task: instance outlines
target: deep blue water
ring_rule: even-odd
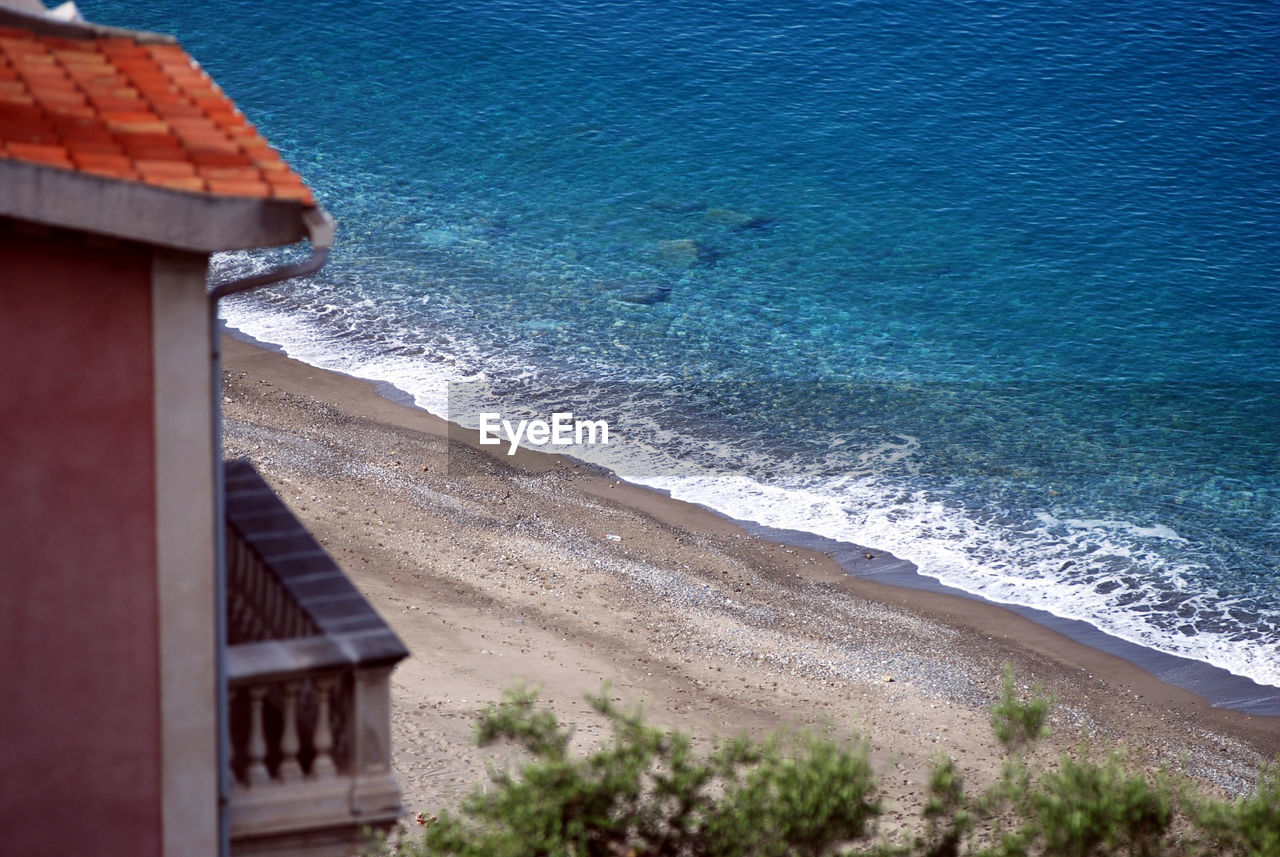
[[[175,33],[341,219],[339,248],[320,276],[226,304],[229,323],[313,363],[390,381],[442,413],[447,381],[462,379],[538,408],[555,401],[626,427],[621,446],[583,452],[629,476],[737,517],[889,549],[954,587],[1092,622],[1115,635],[1280,686],[1280,62],[1280,7],[1248,2],[850,2],[550,2],[546,0],[423,2],[85,3],[91,20]],[[265,263],[243,254],[217,260],[221,274]]]

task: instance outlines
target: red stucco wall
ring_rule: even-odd
[[[36,854],[64,851],[142,857],[161,853],[160,738],[153,439],[150,254],[134,245],[92,246],[79,237],[23,234],[0,222],[0,682],[0,835],[5,853]]]

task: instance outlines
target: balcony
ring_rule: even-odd
[[[348,857],[367,843],[365,831],[389,829],[401,812],[400,793],[391,769],[389,676],[396,663],[409,652],[322,548],[247,462],[226,464],[228,692],[230,744],[230,787],[228,811],[232,855],[305,855],[309,857]]]

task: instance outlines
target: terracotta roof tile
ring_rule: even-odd
[[[131,38],[113,37],[70,39],[37,34],[17,28],[0,26],[0,156],[156,186],[221,195],[288,199],[314,205],[312,192],[199,66],[177,44],[145,44]]]
[[[263,181],[228,180],[206,179],[205,182],[212,192],[238,196],[271,197],[271,186]]]
[[[121,153],[73,147],[70,150],[71,159],[82,169],[88,169],[92,167],[107,168],[133,173],[133,161]]]

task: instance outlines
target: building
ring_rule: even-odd
[[[216,301],[222,294],[318,269],[333,238],[333,224],[309,189],[172,37],[86,25],[70,8],[47,14],[35,0],[0,0],[0,428],[0,673],[7,683],[0,709],[0,816],[7,854],[38,854],[69,850],[105,855],[348,854],[365,826],[388,826],[400,812],[398,789],[390,770],[388,674],[407,651],[250,465],[220,460]],[[306,240],[312,247],[309,261],[209,290],[205,276],[213,252],[288,245]]]

